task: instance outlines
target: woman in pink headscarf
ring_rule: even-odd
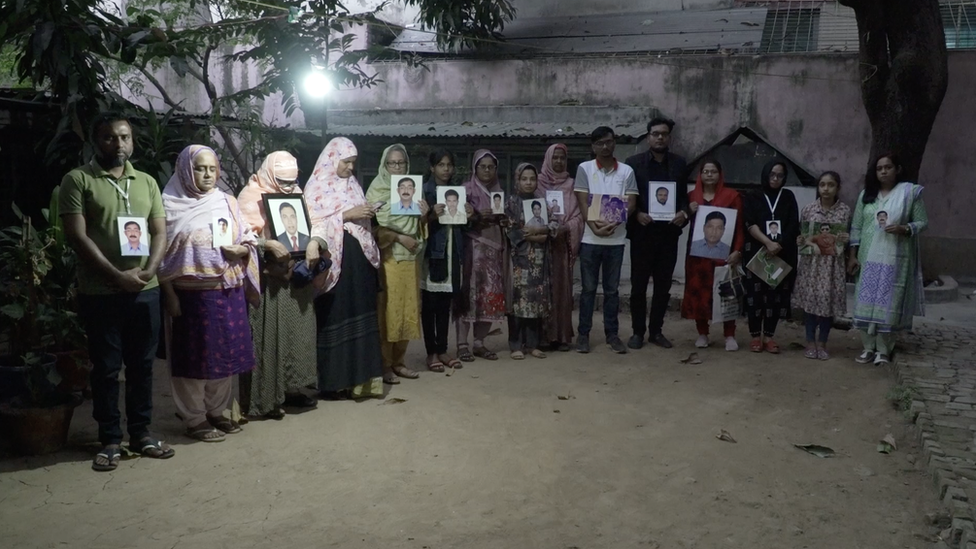
[[[240,207],[246,223],[256,235],[262,270],[261,276],[262,296],[260,305],[251,311],[250,317],[257,363],[253,372],[241,376],[240,385],[242,414],[280,420],[285,414],[283,406],[290,405],[302,408],[315,407],[316,400],[302,393],[301,388],[315,385],[317,381],[315,316],[313,306],[314,290],[312,286],[293,283],[291,275],[295,263],[290,250],[271,233],[263,197],[268,194],[301,196],[302,191],[298,184],[298,160],[288,151],[276,151],[268,155],[257,172],[253,174],[239,196]],[[294,212],[299,220],[304,220],[305,212]]]
[[[583,232],[584,222],[574,192],[574,180],[567,171],[568,163],[568,150],[565,144],[554,144],[547,150],[541,172],[538,176],[538,187],[535,194],[551,203],[546,193],[562,193],[563,212],[549,217],[558,224],[558,232],[551,245],[552,300],[543,335],[548,338],[551,347],[560,351],[568,351],[575,336],[572,323],[573,299],[573,271],[579,250]]]
[[[374,208],[367,203],[363,190],[352,173],[359,152],[348,138],[338,137],[330,141],[320,156],[305,192],[312,223],[312,241],[307,248],[306,259],[312,269],[319,259],[321,243],[325,243],[333,264],[313,281],[317,297],[314,302],[317,326],[318,389],[328,398],[383,398],[382,360],[377,312],[379,285],[380,252],[371,233],[371,221],[375,214]]]
[[[233,376],[250,371],[255,365],[253,342],[248,322],[247,304],[257,305],[260,299],[258,261],[255,238],[243,219],[236,199],[218,189],[219,161],[211,147],[192,145],[183,150],[178,157],[174,173],[162,193],[167,229],[167,250],[159,269],[159,279],[165,295],[164,306],[171,322],[169,353],[174,397],[179,414],[184,422],[187,436],[205,442],[220,442],[226,434],[240,432],[240,425],[222,415],[232,400]],[[213,239],[218,226],[229,228],[233,244],[215,247]]]
[[[465,233],[466,239],[462,286],[463,298],[456,315],[458,359],[467,362],[473,361],[475,356],[491,360],[498,360],[497,354],[487,348],[483,342],[490,332],[493,323],[505,320],[505,297],[504,276],[507,269],[505,261],[506,242],[503,238],[501,223],[503,216],[492,215],[490,192],[501,191],[497,174],[497,159],[490,151],[482,149],[474,153],[471,179],[464,184],[468,203],[481,214],[480,220]],[[473,355],[468,342],[469,331],[473,325],[474,333]]]

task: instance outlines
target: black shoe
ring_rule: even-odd
[[[620,354],[625,354],[628,352],[626,347],[618,336],[614,336],[607,339],[607,344],[610,349],[614,352]]]
[[[669,349],[673,347],[672,343],[661,333],[658,333],[649,337],[649,342],[654,344],[663,348]]]
[[[643,346],[643,335],[635,334],[627,341],[627,347],[631,349],[641,349]]]
[[[590,352],[590,347],[589,343],[588,334],[581,334],[577,336],[576,348],[576,352],[585,354]]]

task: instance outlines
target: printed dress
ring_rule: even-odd
[[[846,315],[846,291],[845,255],[800,255],[796,287],[793,296],[797,306],[808,314],[825,317],[840,317]],[[846,204],[838,201],[831,207],[825,209],[818,200],[802,208],[801,223],[805,226],[808,222],[849,225],[852,211]]]

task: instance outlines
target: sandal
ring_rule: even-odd
[[[95,457],[92,464],[92,468],[94,471],[103,472],[114,471],[119,465],[121,458],[121,453],[120,448],[116,446],[115,448],[106,447],[100,452]],[[100,458],[101,458],[108,463],[102,464],[98,463]]]
[[[544,352],[538,349],[535,349],[530,352],[531,356],[532,356],[538,359],[544,359],[548,356]]]
[[[750,344],[750,349],[752,352],[759,353],[763,351],[763,343],[761,338],[754,338]]]
[[[161,442],[147,435],[134,444],[130,440],[129,449],[146,457],[157,459],[169,459],[175,455],[175,451],[171,448],[163,446]]]
[[[397,375],[391,370],[385,370],[383,373],[383,383],[393,385],[400,384],[400,381]]]
[[[515,351],[511,352],[510,357],[514,360],[522,360],[526,357],[522,351]]]
[[[221,442],[225,440],[225,434],[211,426],[204,426],[202,425],[195,428],[188,428],[184,434],[188,437],[202,442],[211,443]]]
[[[807,348],[804,353],[805,358],[810,359],[817,359],[818,357],[818,350],[815,348]]]
[[[462,369],[463,365],[461,361],[457,359],[452,359],[448,362],[447,366],[450,368],[457,369]]]
[[[235,434],[241,432],[242,430],[241,426],[237,423],[223,416],[217,417],[209,417],[208,415],[207,420],[210,425],[220,431],[226,434]]]
[[[497,354],[490,350],[485,347],[479,347],[474,349],[474,356],[488,360],[493,361],[498,360]]]
[[[436,360],[432,361],[429,358],[426,363],[429,370],[436,373],[441,373],[445,372],[445,365],[440,360]]]
[[[402,365],[392,366],[392,370],[397,376],[409,379],[416,379],[420,377],[420,373]]]
[[[770,339],[765,342],[765,351],[774,354],[780,354],[780,348],[774,340]]]
[[[463,362],[474,362],[475,358],[472,354],[468,347],[458,347],[458,359]]]

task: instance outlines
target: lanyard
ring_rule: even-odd
[[[772,216],[772,220],[776,219],[775,211],[778,205],[782,192],[783,188],[780,188],[776,198],[775,202],[771,202],[768,196],[764,192],[763,195],[769,207]]]
[[[122,198],[125,204],[127,214],[131,215],[131,207],[129,193],[131,183],[131,179],[129,177],[125,177],[126,187],[124,191],[119,185],[116,180],[111,179],[110,175],[106,177]],[[93,172],[96,165],[95,159],[93,158],[90,163],[93,170]]]

